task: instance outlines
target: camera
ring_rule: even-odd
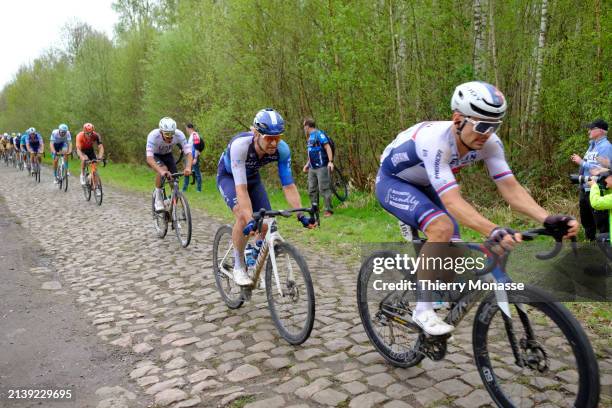
[[[591,180],[598,184],[602,191],[608,188],[607,187],[605,180],[608,176],[612,174],[609,170],[606,172],[596,176],[586,176],[575,174],[570,174],[569,176],[571,184],[578,184],[582,187],[586,186],[586,183]]]

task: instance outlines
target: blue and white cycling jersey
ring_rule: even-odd
[[[454,175],[462,168],[480,160],[484,161],[490,175],[496,182],[513,175],[505,159],[502,142],[496,134],[490,135],[482,149],[469,151],[465,156],[460,157],[453,132],[453,121],[436,121],[434,122],[422,122],[400,133],[392,143],[387,146],[381,157],[381,174],[388,175],[404,180],[408,183],[420,186],[427,186],[432,185],[439,197],[458,186]]]
[[[38,150],[43,144],[43,140],[42,136],[38,133],[34,133],[36,134],[26,136],[26,146],[34,150]]]
[[[29,136],[26,133],[22,134],[22,135],[20,139],[20,146],[23,151],[26,151],[27,136]]]
[[[53,143],[57,144],[62,143],[70,143],[71,141],[71,134],[68,130],[64,136],[61,136],[58,129],[54,129],[50,137],[50,142]]]
[[[286,142],[281,140],[278,145],[277,152],[271,155],[266,154],[261,158],[258,157],[253,141],[254,137],[252,132],[242,132],[231,139],[227,147],[219,160],[223,162],[223,166],[219,166],[219,172],[223,169],[225,173],[232,175],[235,185],[242,185],[247,184],[247,181],[257,176],[261,167],[272,162],[278,162],[278,173],[282,186],[287,186],[294,183],[291,170],[291,156],[289,147]]]

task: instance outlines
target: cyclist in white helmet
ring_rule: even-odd
[[[183,172],[185,176],[191,175],[191,170],[193,158],[191,148],[183,132],[177,128],[175,121],[169,117],[165,117],[160,120],[158,128],[151,131],[147,137],[146,150],[146,158],[147,164],[156,172],[155,187],[156,185],[155,202],[154,206],[157,212],[162,212],[164,209],[161,186],[161,176],[167,176],[177,172],[176,162],[172,154],[172,150],[175,145],[181,146],[184,154],[187,158],[187,163]]]
[[[567,237],[576,235],[579,225],[572,217],[561,215],[551,215],[537,203],[515,178],[506,161],[502,143],[495,132],[500,127],[507,108],[505,97],[495,86],[484,82],[472,81],[457,86],[451,99],[452,121],[435,121],[419,123],[400,133],[384,151],[376,181],[376,196],[383,207],[401,221],[423,232],[428,238],[419,255],[424,258],[449,256],[448,247],[438,243],[447,243],[460,238],[458,223],[477,231],[487,237],[490,242],[508,250],[521,241],[521,235],[509,228],[497,225],[482,215],[462,197],[454,174],[462,168],[482,159],[502,198],[514,209],[539,222],[568,228]],[[418,291],[417,303],[411,319],[430,335],[442,335],[451,332],[455,328],[442,320],[434,311],[431,295],[425,291]],[[448,275],[440,277],[439,272],[417,268],[417,280],[449,279]]]

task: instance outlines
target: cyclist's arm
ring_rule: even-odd
[[[543,222],[544,220],[549,214],[545,209],[538,205],[528,192],[522,187],[515,177],[511,176],[499,181],[496,183],[499,191],[502,196],[512,209],[525,215],[539,222]]]
[[[543,222],[545,218],[549,215],[547,211],[537,204],[527,191],[518,183],[505,159],[503,147],[501,140],[496,135],[492,135],[490,139],[484,147],[482,152],[490,176],[496,183],[498,190],[506,202],[510,205],[512,209],[525,215],[539,222]]]
[[[487,237],[493,229],[498,226],[480,214],[471,204],[464,200],[460,193],[459,188],[455,188],[448,191],[441,197],[441,201],[452,216],[456,219],[459,224],[479,232]]]
[[[229,148],[229,152],[224,153],[230,155],[231,172],[234,180],[235,185],[237,202],[241,220],[246,224],[251,220],[253,212],[252,205],[248,192],[247,185],[246,162],[250,141],[246,138],[239,138],[233,142]]]
[[[41,149],[42,151],[38,153],[40,154],[44,153],[45,148],[44,147],[44,143],[43,139],[41,135],[38,135],[39,142],[39,146],[40,145],[42,149]]]
[[[158,165],[152,155],[150,156],[147,155],[146,160],[147,164],[155,171],[159,174],[162,175],[164,174],[164,171],[161,166]]]
[[[589,195],[591,206],[596,210],[612,210],[612,194],[608,194],[601,197],[599,185],[595,183],[591,186],[590,197]]]
[[[49,145],[51,153],[56,153],[54,148],[53,144],[55,140],[54,134],[52,133],[50,137],[50,143]]]
[[[283,192],[286,200],[292,208],[302,208],[301,199],[298,190],[295,184],[291,184],[283,187]]]

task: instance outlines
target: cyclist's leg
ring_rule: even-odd
[[[409,184],[404,180],[391,176],[386,175],[379,171],[376,184],[376,197],[384,208],[403,222],[424,232],[429,239],[422,247],[418,256],[423,259],[440,258],[444,259],[448,246],[444,244],[450,242],[455,232],[455,225],[443,207],[437,205],[422,187]],[[449,333],[454,327],[443,322],[434,312],[430,291],[417,290],[417,302],[412,319],[430,334],[437,335]],[[429,262],[421,262],[416,272],[417,279],[419,283],[418,290],[422,281],[435,281],[441,271],[427,268]]]

